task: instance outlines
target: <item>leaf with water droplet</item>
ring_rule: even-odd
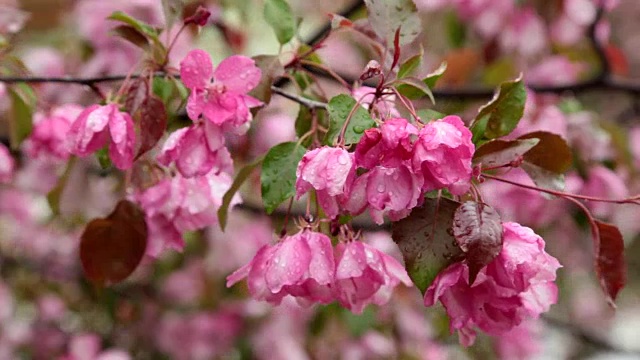
[[[284,201],[295,195],[296,171],[298,164],[306,152],[306,148],[294,142],[286,142],[277,145],[270,149],[266,155],[262,164],[261,179],[261,187],[263,204],[267,213],[271,213]]]
[[[524,82],[521,75],[518,79],[502,83],[491,101],[480,108],[478,113],[471,127],[474,141],[487,140],[498,138],[509,134],[515,129],[523,115],[526,98],[526,92]]]
[[[462,260],[464,254],[457,244],[451,232],[455,212],[461,203],[445,198],[435,199],[427,198],[421,207],[414,208],[409,216],[392,224],[392,238],[398,245],[403,255],[406,269],[414,284],[424,293],[439,273],[454,262]]]
[[[341,94],[332,98],[328,104],[328,111],[330,119],[329,129],[324,139],[324,144],[331,145],[336,141],[349,114],[353,111],[352,115],[346,128],[344,135],[344,139],[345,145],[350,145],[358,142],[362,135],[366,130],[375,126],[375,122],[364,108],[357,104],[356,100],[346,94]]]
[[[485,204],[472,201],[467,201],[460,206],[455,212],[452,230],[457,243],[465,254],[465,258],[469,269],[469,285],[473,284],[477,275],[480,270],[491,262],[501,252],[503,240],[502,224],[501,219],[497,212],[492,208]]]

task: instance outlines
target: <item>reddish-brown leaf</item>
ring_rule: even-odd
[[[138,152],[138,156],[143,154],[155,146],[162,137],[167,127],[167,115],[164,103],[157,97],[152,95],[145,98],[145,99],[141,104],[139,110],[140,146]]]
[[[624,245],[623,238],[619,230],[616,226],[596,220],[595,221],[598,229],[599,237],[594,239],[595,243],[594,248],[596,255],[596,272],[602,287],[607,296],[607,300],[612,307],[615,307],[614,302],[619,292],[624,286],[626,282],[626,266],[624,256]]]
[[[147,228],[143,212],[132,202],[122,199],[116,206],[114,210],[108,217],[95,219],[88,223],[81,237],[80,248],[80,258],[86,277],[95,284],[101,285],[117,283],[127,278],[137,267],[142,259],[146,249],[147,239]]]
[[[145,75],[136,79],[132,79],[127,90],[127,95],[125,101],[125,110],[130,114],[135,114],[138,109],[147,96],[149,92],[149,88],[148,79]]]
[[[530,139],[534,138],[539,139],[539,143],[524,155],[524,160],[529,163],[533,164],[547,170],[558,174],[562,174],[568,170],[572,163],[573,158],[571,150],[565,140],[559,135],[544,131],[536,131],[519,137],[518,139]]]
[[[455,211],[452,230],[457,243],[465,254],[465,258],[469,269],[469,284],[472,285],[479,271],[491,262],[501,252],[503,241],[502,224],[501,219],[497,212],[488,205],[472,201],[468,201],[464,203]]]
[[[515,140],[500,140],[498,139],[490,141],[484,144],[477,149],[474,154],[473,159],[474,164],[482,163],[484,167],[497,167],[506,165],[518,160],[524,156],[528,151],[538,144],[539,140],[534,138],[529,139]]]

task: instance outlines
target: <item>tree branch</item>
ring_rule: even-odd
[[[307,98],[305,98],[295,94],[287,92],[278,87],[272,84],[271,88],[272,92],[293,101],[305,106],[310,109],[322,109],[327,110],[327,103],[315,101]]]

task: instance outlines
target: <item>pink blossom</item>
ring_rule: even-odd
[[[294,235],[285,237],[274,246],[264,245],[250,262],[227,277],[227,288],[247,277],[249,291],[254,299],[263,300],[277,304],[287,295],[292,295],[300,300],[315,302],[328,303],[334,300],[332,288],[336,270],[331,241],[325,234],[304,230]]]
[[[168,248],[180,251],[185,246],[181,234],[188,231],[192,231],[217,224],[217,212],[222,202],[222,197],[231,185],[232,181],[231,176],[225,173],[216,174],[210,173],[203,176],[188,178],[177,175],[170,179],[163,179],[155,185],[141,192],[134,194],[134,198],[141,206],[145,212],[149,234],[146,255],[156,258],[163,250]],[[231,206],[238,204],[241,200],[238,194],[232,199]]]
[[[341,243],[336,246],[336,259],[335,290],[337,298],[341,305],[356,313],[362,313],[365,307],[371,303],[379,305],[387,304],[395,287],[401,282],[407,286],[413,285],[403,265],[392,257],[363,242],[357,241],[351,241],[346,243]]]
[[[0,144],[0,183],[7,183],[11,182],[14,174],[15,168],[15,161],[11,154],[9,150],[4,144]]]
[[[584,66],[580,63],[571,62],[568,58],[562,55],[553,55],[545,58],[540,62],[527,70],[526,77],[527,82],[531,84],[544,85],[565,85],[575,83],[579,78],[580,73],[583,71]]]
[[[38,112],[34,114],[34,126],[33,130],[25,144],[27,152],[31,158],[38,158],[58,160],[67,160],[70,154],[67,144],[67,134],[72,124],[83,110],[81,106],[74,104],[66,104],[55,108],[48,113]]]
[[[542,327],[540,323],[533,320],[525,321],[516,327],[505,333],[494,338],[496,351],[500,359],[505,360],[509,360],[530,359],[539,353],[542,349]]]
[[[469,270],[465,262],[458,262],[440,272],[425,294],[424,300],[425,306],[432,306],[440,299],[451,319],[450,324],[451,331],[458,330],[461,345],[470,346],[475,340],[475,326],[492,335],[502,335],[530,318],[538,318],[541,313],[548,311],[549,307],[557,301],[556,271],[560,266],[557,260],[544,251],[544,241],[530,229],[515,223],[503,223],[503,249],[495,260],[481,270],[474,284],[470,286],[468,282]]]
[[[590,196],[608,199],[621,199],[625,198],[630,194],[623,179],[615,172],[601,165],[597,165],[589,168],[586,181],[580,191],[580,194]],[[589,201],[587,205],[596,217],[605,218],[610,218],[618,208],[617,204]]]
[[[356,147],[355,154],[356,165],[367,169],[371,169],[376,166],[395,167],[399,166],[402,162],[411,158],[413,145],[411,139],[417,137],[418,129],[404,118],[392,118],[385,121],[380,128],[374,128],[366,130]]]
[[[383,223],[383,214],[387,214],[392,221],[396,221],[406,217],[421,199],[422,177],[416,175],[406,166],[403,165],[396,168],[386,168],[379,166],[362,176],[367,178],[366,189],[366,196],[371,216],[378,225]]]
[[[202,176],[212,171],[215,173],[226,172],[231,173],[233,168],[231,156],[228,151],[224,146],[224,139],[222,131],[218,126],[207,124],[195,124],[187,128],[180,129],[171,134],[165,143],[157,159],[160,164],[167,166],[174,161],[182,176],[187,177]]]
[[[261,70],[257,67],[252,59],[244,56],[234,55],[222,61],[214,71],[209,55],[204,50],[192,50],[180,64],[181,80],[191,91],[187,106],[187,113],[192,120],[197,120],[201,114],[209,121],[219,126],[228,124],[236,128],[241,127],[250,121],[252,117],[248,109],[262,105],[260,101],[245,94],[257,86],[261,77]]]
[[[516,11],[511,17],[510,22],[506,28],[500,33],[499,42],[502,49],[507,52],[516,52],[523,56],[528,57],[539,54],[545,48],[546,44],[547,32],[543,21],[532,8],[528,7]]]
[[[471,133],[458,116],[448,116],[442,119],[426,124],[420,131],[414,146],[412,159],[413,171],[424,177],[423,190],[426,192],[439,189],[446,188],[454,195],[462,195],[469,189],[471,177],[471,160],[475,149],[471,139]]]
[[[132,358],[125,352],[121,350],[114,349],[101,352],[100,338],[96,335],[91,333],[86,333],[73,336],[70,342],[68,355],[62,358],[65,360],[128,360]]]
[[[129,114],[119,111],[117,105],[113,104],[103,105],[105,106],[95,105],[90,106],[83,111],[72,124],[68,133],[70,153],[83,157],[90,155],[104,146],[109,142],[109,156],[116,167],[122,170],[130,168],[133,162],[135,142],[135,133],[133,121]]]
[[[162,318],[159,328],[155,333],[158,347],[173,359],[181,360],[198,359],[211,359],[224,358],[225,353],[229,351],[242,329],[241,319],[234,313],[225,311],[217,312],[203,312],[192,314],[184,314],[170,313]]]
[[[345,196],[349,191],[349,186],[355,174],[355,170],[353,154],[349,153],[344,149],[325,146],[310,151],[305,154],[299,163],[296,172],[296,193],[299,198],[313,188],[315,189],[321,206],[329,218],[335,218],[339,213],[339,196]]]
[[[401,116],[395,106],[395,95],[384,95],[373,102],[376,89],[368,86],[360,86],[352,91],[352,95],[362,106],[368,110],[372,107],[383,119],[391,117],[396,118]]]

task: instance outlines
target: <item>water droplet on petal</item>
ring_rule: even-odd
[[[384,184],[379,184],[377,187],[377,191],[380,193],[383,193],[384,192],[386,188]]]

